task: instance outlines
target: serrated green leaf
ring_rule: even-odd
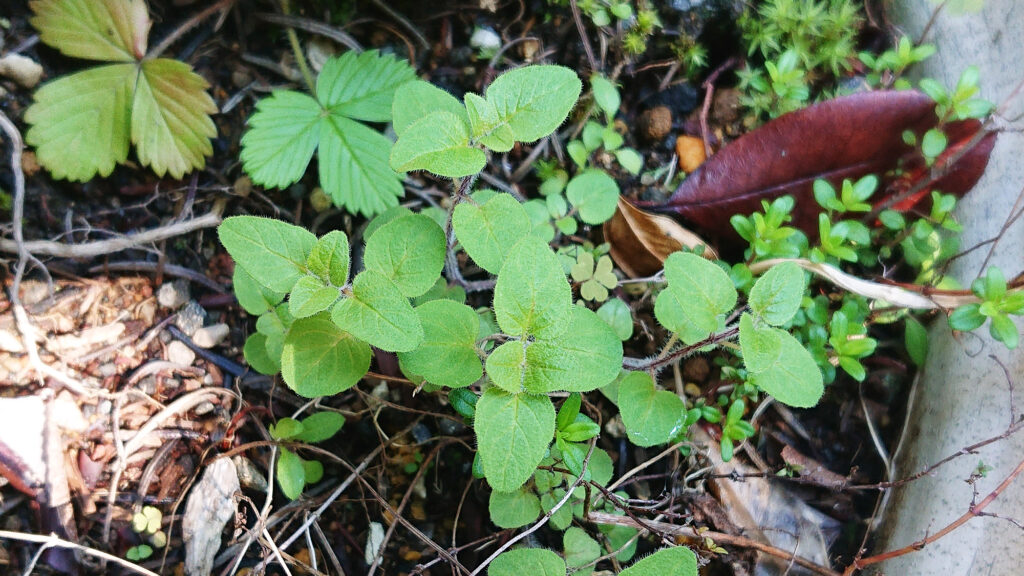
[[[698,576],[696,555],[688,548],[680,546],[660,550],[640,560],[621,572],[619,576]]]
[[[527,360],[526,353],[528,348],[531,344],[525,340],[513,340],[500,345],[489,354],[486,361],[486,367],[488,376],[493,383],[509,393],[518,394],[526,390]]]
[[[619,339],[624,342],[630,339],[633,333],[633,321],[631,312],[629,307],[625,302],[618,298],[613,298],[604,303],[596,312],[599,318],[606,322],[612,328]]]
[[[286,497],[292,500],[297,499],[302,493],[305,483],[305,470],[302,458],[293,452],[285,448],[280,448],[276,468],[276,474],[279,486]]]
[[[307,262],[308,269],[325,281],[336,287],[342,287],[347,285],[350,262],[350,249],[348,239],[344,232],[336,230],[330,232],[319,238],[317,242],[312,249]]]
[[[345,390],[356,384],[367,372],[372,354],[369,346],[339,328],[324,315],[296,320],[285,337],[281,363],[281,369],[284,380],[295,393],[307,398],[333,395]]]
[[[327,310],[340,296],[338,288],[326,285],[322,279],[307,275],[300,278],[294,285],[289,297],[289,311],[296,318],[305,318]]]
[[[526,394],[510,395],[496,388],[489,388],[477,403],[474,425],[478,442],[478,450],[487,479],[493,489],[502,492],[510,492],[518,489],[529,479],[544,456],[554,434],[555,410],[548,397]]]
[[[494,305],[497,322],[506,334],[517,336],[531,335],[540,338],[555,338],[566,329],[569,309],[571,305],[571,291],[558,258],[544,241],[528,235],[511,248],[500,270],[494,292]]]
[[[469,120],[466,108],[453,96],[444,90],[428,82],[420,80],[415,80],[401,85],[396,91],[392,108],[392,124],[396,134],[400,137],[412,123],[436,111],[447,111],[457,116],[469,126]]]
[[[213,153],[211,138],[216,137],[216,128],[210,116],[218,110],[206,90],[210,85],[187,64],[176,60],[161,58],[142,61],[133,101],[131,123],[132,140],[136,147],[136,153],[142,165],[150,167],[159,177],[168,174],[177,180],[190,171],[205,167],[205,157]]]
[[[330,115],[321,119],[318,159],[319,177],[322,188],[334,201],[336,205],[351,212],[371,216],[398,204],[397,199],[403,195],[402,177],[390,168],[389,159],[392,144],[390,140],[380,133],[360,123],[342,116]]]
[[[143,58],[147,49],[147,37],[151,23],[144,0],[34,0],[29,3],[29,8],[35,13],[30,22],[39,32],[41,41],[69,56],[86,59],[106,61],[133,61]]]
[[[304,428],[302,423],[292,418],[285,417],[278,420],[276,424],[271,424],[269,431],[271,438],[275,440],[285,440],[290,439],[302,433]]]
[[[286,293],[273,291],[255,280],[242,266],[236,266],[233,273],[233,290],[239,303],[246,312],[257,316],[274,309],[283,299]]]
[[[521,548],[502,553],[488,566],[488,576],[566,576],[566,569],[565,562],[555,553],[550,550],[539,548]]]
[[[412,350],[423,341],[423,329],[418,316],[407,299],[394,283],[378,272],[364,269],[352,282],[351,295],[336,304],[332,312],[332,320],[344,330],[372,345],[386,351],[405,352]]]
[[[748,302],[751,309],[769,324],[776,326],[780,326],[790,321],[799,309],[806,286],[804,274],[800,267],[791,262],[785,262],[774,266],[756,281],[751,290]]]
[[[365,269],[376,271],[394,283],[405,297],[414,297],[421,295],[433,286],[439,276],[444,264],[446,244],[443,230],[431,218],[417,214],[409,214],[395,219],[380,227],[367,241],[364,255]]]
[[[734,308],[737,298],[736,291],[727,273],[706,259],[689,253],[676,252],[670,255],[664,263],[665,277],[668,282],[666,289],[659,294],[655,303],[655,315],[659,322],[671,331],[679,334],[680,340],[689,345],[704,339],[720,328],[720,317]]]
[[[437,175],[453,178],[468,176],[480,172],[486,164],[486,156],[484,152],[469,145],[469,131],[465,123],[456,115],[446,111],[436,111],[416,121],[407,127],[392,149],[390,156],[390,165],[394,170],[402,172],[417,170],[426,170]]]
[[[479,206],[464,202],[455,207],[452,219],[452,225],[458,239],[468,254],[480,267],[493,274],[498,274],[508,252],[514,245],[528,234],[531,227],[529,217],[520,203],[509,194],[498,194]]]
[[[777,362],[781,353],[782,344],[777,331],[767,326],[756,326],[752,315],[746,312],[741,315],[739,326],[739,340],[746,368],[753,373],[765,370]]]
[[[479,327],[479,321],[473,309],[455,301],[442,299],[427,302],[417,307],[416,312],[424,329],[424,341],[412,351],[398,353],[403,366],[434,384],[455,388],[467,386],[479,380],[482,375],[481,361],[476,352],[475,343]]]
[[[643,372],[631,372],[619,382],[617,401],[624,425],[630,441],[641,447],[647,447],[665,443],[681,431],[685,415],[685,406],[680,398],[674,393],[656,389],[653,381],[649,375]]]
[[[537,340],[528,351],[528,362],[531,367],[541,364],[540,357],[549,359],[560,358],[560,363],[547,365],[544,392],[562,390],[567,391],[586,392],[605,386],[617,377],[621,369],[623,352],[621,342],[612,329],[593,312],[581,306],[571,306],[568,326],[564,335],[556,340]],[[538,378],[532,375],[527,379],[527,389],[532,389],[530,382]],[[558,354],[549,352],[552,348]]]
[[[35,147],[38,162],[52,173],[53,178],[85,182],[95,175],[108,176],[116,165],[126,161],[128,153],[131,130],[131,107],[136,68],[135,64],[114,64],[89,69],[48,82],[36,91],[33,104],[25,112],[25,121],[32,126],[25,135],[26,143]]]
[[[249,336],[246,341],[243,349],[243,353],[246,361],[252,369],[262,374],[269,375],[274,375],[280,371],[280,357],[275,359],[269,353],[267,347],[267,336],[259,333],[254,333]]]
[[[501,528],[510,529],[524,526],[536,520],[541,515],[541,505],[538,496],[531,491],[522,488],[515,491],[506,493],[497,491],[492,491],[490,496],[488,510],[492,522]]]
[[[579,174],[570,180],[566,188],[566,195],[568,199],[578,211],[580,219],[589,224],[594,225],[601,224],[608,220],[614,215],[617,205],[620,192],[618,185],[607,173],[599,169],[589,169]]]
[[[568,528],[563,536],[563,546],[566,563],[569,568],[576,568],[591,564],[586,568],[580,569],[573,573],[582,576],[589,576],[594,570],[593,562],[602,555],[602,550],[599,544],[588,534],[582,529],[574,526]]]
[[[483,98],[473,93],[467,93],[464,98],[469,121],[471,137],[495,152],[505,152],[510,151],[515,142],[514,134],[508,124],[501,121],[496,110],[492,104]]]
[[[370,122],[386,122],[391,120],[392,104],[396,88],[415,79],[415,71],[404,61],[398,60],[392,54],[382,55],[375,49],[359,53],[349,51],[339,57],[327,59],[316,81],[317,99],[333,114]]]
[[[775,334],[780,346],[777,359],[769,365],[758,371],[751,370],[748,359],[749,381],[788,406],[800,408],[813,407],[821,397],[824,391],[822,374],[810,353],[789,332],[776,328],[763,328]]]
[[[293,437],[296,440],[309,443],[316,443],[324,441],[332,437],[341,429],[345,422],[344,416],[336,412],[326,411],[322,411],[313,414],[302,420],[302,431]]]
[[[245,171],[255,183],[270,188],[284,188],[301,179],[305,172],[320,139],[322,109],[314,98],[299,92],[278,90],[257,102],[255,111],[248,121],[248,129],[242,137],[240,157]]]
[[[219,239],[237,264],[245,269],[253,279],[275,292],[288,292],[306,271],[306,262],[316,242],[316,237],[303,228],[273,219],[253,216],[236,216],[225,219],[218,227]]]
[[[517,141],[532,142],[551,134],[567,117],[580,95],[582,84],[574,71],[564,67],[551,65],[538,65],[515,69],[502,74],[490,84],[486,91],[486,98],[494,107],[500,119],[509,125]]]

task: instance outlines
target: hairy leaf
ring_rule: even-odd
[[[639,446],[645,447],[663,444],[680,432],[685,416],[685,406],[680,398],[674,393],[656,389],[652,378],[645,372],[631,372],[619,383],[617,402],[630,441]]]
[[[436,111],[414,122],[406,128],[392,149],[390,157],[390,166],[397,171],[426,170],[438,175],[453,178],[463,177],[480,172],[486,163],[486,156],[483,151],[469,145],[469,137],[468,126],[456,115],[446,111]]]
[[[508,529],[522,527],[536,520],[541,515],[541,506],[539,498],[533,491],[522,488],[512,492],[506,492],[492,491],[490,496],[488,509],[491,520],[497,527]]]
[[[296,318],[305,318],[326,310],[337,300],[340,295],[337,287],[326,285],[322,279],[307,275],[300,278],[293,287],[289,297],[289,312]]]
[[[660,550],[640,560],[621,572],[619,576],[698,576],[697,561],[696,555],[688,548],[680,546]]]
[[[566,576],[566,566],[564,561],[553,551],[541,548],[520,548],[503,553],[496,558],[488,568],[488,576]]]
[[[768,355],[774,355],[774,348],[763,348],[770,351],[767,355],[762,352],[751,356],[757,358],[756,370],[750,366],[750,357],[746,361],[749,369],[749,381],[788,406],[802,408],[812,407],[817,404],[824,391],[822,374],[810,353],[789,332],[773,327],[759,328],[773,334],[778,347],[778,354],[773,362],[767,363]],[[754,346],[761,350],[761,342],[774,339],[770,337],[762,337]],[[749,344],[744,344],[741,338],[746,358]]]
[[[599,544],[586,531],[574,526],[567,529],[563,536],[563,545],[567,567],[575,568],[590,564],[587,568],[580,569],[573,573],[582,576],[589,576],[594,570],[592,562],[602,555],[602,550]]]
[[[587,224],[596,225],[601,224],[608,220],[614,215],[618,203],[620,190],[615,180],[603,170],[597,169],[590,169],[582,172],[570,180],[566,188],[566,197],[578,211],[580,219]]]
[[[419,318],[406,297],[401,292],[388,278],[373,270],[363,270],[352,282],[351,295],[336,304],[332,312],[332,319],[338,326],[374,346],[388,351],[405,352],[412,350],[422,342],[424,333]]]
[[[323,411],[312,414],[302,420],[302,430],[299,434],[295,436],[296,440],[309,443],[318,443],[333,437],[342,427],[345,421],[344,415],[335,412],[327,411]]]
[[[455,388],[469,385],[477,381],[482,375],[481,361],[475,349],[475,343],[479,329],[479,321],[473,309],[456,301],[440,299],[427,302],[417,307],[416,311],[424,330],[424,342],[410,352],[398,353],[404,367],[432,383]]]
[[[565,67],[550,65],[535,65],[512,70],[502,74],[490,84],[486,91],[486,100],[495,107],[499,119],[510,127],[516,140],[527,142],[535,141],[552,133],[564,121],[576,102],[582,89],[582,84],[575,72]]]
[[[443,231],[438,224],[425,215],[411,214],[394,219],[382,226],[367,240],[364,256],[365,269],[376,271],[393,282],[406,297],[420,296],[434,285],[443,267],[446,244]]]
[[[472,259],[483,269],[493,274],[498,274],[508,252],[516,243],[527,235],[531,227],[529,217],[520,203],[509,194],[496,194],[480,206],[466,202],[456,205],[452,219],[452,226],[460,243]]]
[[[382,134],[360,123],[341,116],[330,115],[321,119],[320,138],[318,161],[320,183],[325,192],[332,197],[336,205],[367,216],[377,214],[398,203],[397,199],[404,194],[400,176],[389,165],[391,141]]]
[[[321,237],[313,248],[307,261],[309,270],[334,286],[341,287],[347,283],[350,264],[350,250],[347,236],[342,231],[336,230],[328,233]]]
[[[565,331],[571,300],[571,291],[558,258],[542,240],[532,236],[527,236],[518,242],[510,251],[499,273],[494,292],[494,305],[497,322],[506,334],[517,336],[531,335],[540,338],[554,338]]]
[[[436,111],[445,111],[453,114],[461,119],[465,124],[469,124],[466,108],[452,95],[440,88],[428,82],[420,80],[415,80],[402,85],[396,90],[392,110],[392,124],[396,134],[400,137],[412,123]]]
[[[415,79],[415,71],[404,61],[398,60],[392,55],[382,55],[375,50],[358,53],[350,51],[338,57],[327,60],[318,76],[316,84],[317,99],[333,114],[370,122],[386,122],[391,120],[392,103],[396,89],[401,85]]]
[[[688,345],[704,339],[719,329],[722,315],[732,310],[736,306],[737,295],[729,276],[718,266],[701,257],[688,253],[679,252],[671,255],[665,262],[665,277],[669,285],[658,295],[655,305],[655,317],[668,329],[679,334],[679,339]]]
[[[471,137],[496,152],[508,152],[514,144],[515,137],[510,126],[499,118],[497,111],[491,103],[483,98],[473,93],[467,93],[464,98],[468,114]]]
[[[269,375],[273,375],[277,373],[281,370],[279,354],[276,358],[271,356],[267,348],[267,336],[260,333],[254,333],[249,336],[244,344],[243,353],[246,361],[252,369],[262,374]]]
[[[311,398],[336,394],[353,386],[365,375],[370,363],[371,351],[368,345],[355,339],[352,335],[340,329],[324,315],[295,321],[285,338],[281,364],[282,377],[292,390],[301,396]]]
[[[785,262],[774,266],[756,281],[751,290],[748,303],[752,310],[771,325],[780,326],[790,321],[799,309],[806,284],[803,271],[795,263]]]
[[[478,449],[484,472],[491,487],[496,491],[510,492],[518,489],[529,479],[544,456],[553,437],[555,425],[555,410],[548,397],[525,394],[512,395],[496,388],[489,388],[481,397],[477,404],[474,424],[478,442]]]
[[[295,283],[306,271],[306,262],[316,242],[316,237],[303,228],[273,219],[253,216],[236,216],[225,219],[218,228],[218,234],[221,242],[238,265],[242,266],[253,279],[275,292],[283,293],[291,290]]]
[[[272,188],[284,188],[297,181],[303,176],[319,142],[321,122],[321,108],[315,99],[303,93],[279,90],[257,102],[255,112],[248,121],[248,129],[241,139],[242,148],[240,154],[244,169],[256,183]]]

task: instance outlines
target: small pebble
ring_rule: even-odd
[[[687,173],[695,171],[706,159],[706,154],[703,140],[697,137],[684,135],[678,137],[675,146],[680,169]]]
[[[188,282],[182,279],[180,279],[169,283],[165,283],[158,288],[157,297],[158,303],[163,307],[173,310],[177,310],[186,304],[191,298],[190,290]]]
[[[150,375],[145,377],[137,383],[137,387],[141,392],[147,395],[152,396],[156,394],[158,389],[158,385],[155,376]]]
[[[42,66],[33,60],[25,56],[18,54],[8,54],[0,59],[0,75],[10,78],[23,87],[28,88],[33,88],[38,84],[43,75],[43,70]]]
[[[199,347],[208,349],[217,346],[226,339],[230,332],[229,326],[223,323],[219,323],[196,330],[192,337],[193,342]]]
[[[244,488],[258,492],[265,492],[268,486],[266,477],[262,473],[260,469],[249,459],[243,456],[235,456],[232,459],[236,466],[240,483]]]
[[[470,46],[482,51],[494,51],[499,49],[502,44],[501,38],[493,29],[484,27],[477,27],[471,37],[469,41]]]
[[[178,340],[174,340],[167,346],[167,357],[170,362],[184,366],[191,366],[195,360],[196,354],[182,342]]]
[[[191,337],[203,326],[205,319],[205,310],[196,302],[192,300],[179,310],[175,323],[182,332]]]
[[[644,139],[650,142],[657,142],[661,140],[670,133],[672,126],[672,114],[670,109],[666,106],[657,106],[642,113],[639,120],[639,136]]]

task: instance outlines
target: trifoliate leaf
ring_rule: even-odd
[[[280,487],[285,496],[292,500],[297,499],[301,494],[305,484],[305,471],[302,458],[293,452],[285,448],[280,448],[276,468],[276,474],[278,481]]]
[[[392,103],[396,89],[401,85],[415,79],[415,71],[404,61],[398,60],[392,54],[382,55],[375,50],[358,53],[350,51],[338,57],[329,59],[324,65],[316,81],[317,98],[327,108],[331,114],[371,122],[386,122],[391,120]]]
[[[321,119],[318,165],[321,186],[340,207],[369,216],[382,212],[388,208],[397,205],[397,199],[404,194],[400,176],[392,170],[389,164],[391,141],[380,133],[360,123],[341,116],[330,115]]]
[[[368,370],[371,356],[370,347],[339,328],[324,315],[296,320],[285,337],[281,363],[281,370],[284,380],[294,392],[301,396],[309,398],[334,395],[355,385]]]
[[[555,410],[548,397],[525,394],[512,395],[495,388],[489,388],[477,403],[474,425],[478,442],[478,450],[487,479],[493,489],[502,492],[510,492],[518,489],[529,479],[544,456],[553,437],[555,424]]]
[[[149,167],[160,177],[166,173],[177,179],[194,169],[205,166],[205,157],[213,152],[211,140],[216,134],[216,128],[209,115],[218,111],[207,91],[208,83],[185,63],[173,59],[143,60],[137,82],[132,111],[131,132],[137,155],[142,164]]]
[[[296,318],[305,318],[326,310],[337,300],[340,295],[337,287],[326,285],[322,279],[307,275],[300,278],[294,285],[289,297],[289,312]]]
[[[602,555],[602,550],[599,544],[588,534],[582,529],[574,526],[568,528],[563,537],[563,546],[567,567],[575,568],[590,564],[587,568],[580,569],[573,573],[582,576],[589,576],[594,570],[593,562]]]
[[[688,548],[680,546],[660,550],[640,560],[621,572],[619,576],[698,576],[696,555]]]
[[[390,165],[394,170],[402,172],[417,170],[425,170],[438,175],[453,178],[463,177],[480,172],[486,163],[486,156],[484,152],[469,145],[469,137],[468,126],[456,115],[446,111],[436,111],[414,122],[406,128],[391,150]]]
[[[664,263],[665,277],[668,282],[666,289],[659,294],[655,303],[655,315],[659,322],[671,331],[676,332],[685,344],[694,344],[720,329],[720,317],[734,308],[737,298],[736,291],[727,273],[718,266],[703,258],[689,253],[677,252],[670,255]]]
[[[645,372],[632,372],[619,382],[617,401],[624,425],[630,441],[642,448],[666,443],[681,430],[685,416],[685,406],[680,398],[674,393],[656,389],[652,378]]]
[[[141,0],[36,0],[29,2],[29,7],[35,14],[30,23],[39,31],[41,41],[68,56],[90,60],[132,62],[142,59],[147,49],[147,37],[151,23],[145,2]]]
[[[509,252],[500,270],[494,292],[494,302],[495,314],[499,325],[506,334],[517,336],[531,335],[540,338],[553,338],[565,331],[571,299],[571,291],[558,258],[545,242],[533,236],[528,236],[519,241]]]
[[[310,415],[302,420],[302,431],[294,436],[296,440],[309,443],[316,443],[324,441],[332,437],[341,429],[344,424],[345,420],[344,416],[336,412],[324,411]]]
[[[566,576],[566,566],[562,558],[550,550],[541,548],[520,548],[503,553],[496,558],[488,568],[488,576]]]
[[[242,146],[240,156],[245,171],[255,183],[271,188],[284,188],[299,180],[304,174],[320,139],[321,117],[322,110],[316,100],[306,94],[292,91],[278,90],[257,102],[255,111],[248,121],[248,129],[241,139]]]
[[[307,265],[310,271],[334,286],[340,288],[347,284],[350,262],[350,249],[348,239],[344,232],[336,230],[330,232],[319,238],[313,248],[307,261]]]
[[[614,298],[604,303],[596,312],[599,318],[606,322],[615,332],[618,337],[621,341],[626,341],[630,339],[633,333],[633,321],[631,312],[627,304],[619,298]]]
[[[486,100],[494,106],[499,118],[510,127],[517,141],[532,142],[551,134],[567,117],[580,95],[582,84],[574,71],[564,67],[551,65],[537,65],[515,69],[502,74],[489,85],[486,92]]]
[[[452,226],[460,243],[472,259],[482,268],[492,274],[498,274],[509,250],[528,234],[531,226],[529,217],[520,203],[509,194],[497,194],[480,206],[464,202],[455,207],[452,219]]]
[[[246,361],[252,369],[262,374],[269,375],[273,375],[280,372],[280,355],[275,359],[269,353],[267,347],[267,336],[259,333],[254,333],[249,336],[244,344],[243,353]]]
[[[380,227],[367,241],[364,255],[365,269],[376,271],[394,283],[405,297],[414,297],[421,295],[433,286],[439,276],[444,264],[446,244],[443,230],[429,217],[417,214],[409,214],[395,219]]]
[[[490,496],[488,510],[492,522],[500,528],[510,529],[524,526],[536,520],[541,515],[541,505],[538,496],[531,490],[521,489],[511,492],[492,491]]]
[[[511,128],[499,118],[497,111],[492,104],[483,98],[473,93],[467,93],[464,98],[468,114],[471,137],[496,152],[505,152],[510,151],[515,142],[515,138]]]
[[[374,346],[386,351],[405,352],[412,350],[423,341],[423,329],[418,316],[407,299],[394,283],[378,272],[364,269],[352,282],[351,295],[336,304],[332,312],[332,320],[344,330]]]
[[[789,332],[776,328],[763,328],[773,332],[778,340],[780,348],[776,361],[759,371],[750,371],[749,381],[788,406],[800,408],[814,407],[823,394],[823,377],[811,354]]]
[[[250,314],[257,316],[271,310],[282,301],[286,293],[273,291],[255,280],[242,266],[235,266],[232,285],[236,298],[243,309]]]
[[[473,309],[456,301],[440,299],[427,302],[417,307],[416,311],[424,330],[424,341],[412,351],[398,353],[403,366],[434,384],[456,388],[471,385],[482,376],[481,360],[476,352],[475,343],[479,327],[479,321]]]
[[[396,134],[400,137],[412,123],[436,111],[444,111],[452,113],[461,119],[467,126],[469,122],[466,108],[452,95],[440,88],[428,82],[420,80],[416,80],[402,85],[396,90],[392,110],[392,124]]]
[[[218,227],[218,234],[221,242],[238,265],[242,266],[253,279],[275,292],[289,292],[297,280],[306,273],[306,262],[317,240],[315,236],[303,228],[273,219],[251,216],[238,216],[225,219]]]
[[[615,181],[605,171],[597,169],[589,169],[579,174],[570,180],[566,188],[566,197],[578,211],[580,219],[587,224],[595,225],[600,224],[610,219],[614,214],[617,206],[620,190]]]
[[[789,322],[799,309],[806,284],[803,271],[795,264],[791,262],[785,262],[774,266],[756,281],[750,292],[748,303],[752,310],[761,317],[769,324],[776,326],[780,326]]]

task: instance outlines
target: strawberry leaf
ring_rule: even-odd
[[[317,101],[308,95],[293,91],[275,91],[272,95],[259,101],[256,106],[256,113],[249,119],[249,129],[241,140],[242,148],[240,156],[245,170],[255,182],[271,188],[284,188],[297,181],[303,176],[319,141],[321,110]]]
[[[35,14],[30,22],[39,31],[41,40],[66,55],[83,59],[126,62],[139,60],[146,53],[148,32],[151,24],[145,2],[141,0],[36,0],[28,4]]]

